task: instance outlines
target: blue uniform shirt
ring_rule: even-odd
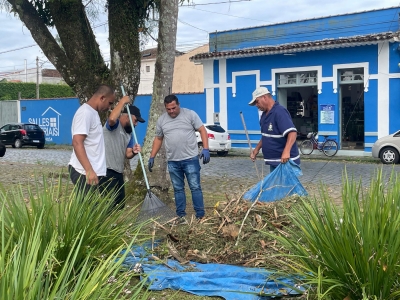
[[[260,123],[262,136],[262,150],[265,163],[269,165],[276,166],[280,164],[282,153],[285,147],[287,139],[287,134],[290,132],[297,132],[290,115],[286,108],[285,108],[278,103],[275,103],[271,110],[267,113],[263,112],[260,119]],[[290,153],[290,158],[300,166],[300,157],[296,141],[292,147]]]

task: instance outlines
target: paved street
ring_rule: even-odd
[[[371,163],[359,163],[345,162],[338,160],[334,160],[330,161],[326,160],[302,160],[302,167],[303,175],[300,179],[303,184],[316,183],[322,182],[327,185],[336,186],[340,186],[342,181],[342,175],[345,169],[350,177],[352,176],[358,180],[362,178],[363,185],[368,185],[373,175],[378,169],[383,168],[384,173],[387,174],[391,172],[393,166]],[[220,157],[212,155],[211,162],[207,165],[202,165],[202,174],[203,178],[215,178],[215,183],[218,183],[217,179],[234,183],[240,182],[244,184],[251,184],[259,181],[258,179],[254,163],[247,157],[234,156]],[[7,147],[7,151],[5,156],[0,158],[0,162],[24,163],[29,164],[45,165],[66,166],[70,160],[71,150],[40,149],[30,148],[15,149]],[[257,162],[258,171],[265,176],[269,172],[269,168],[264,166],[260,156]],[[132,167],[136,167],[138,160],[136,157],[131,163]],[[400,171],[400,165],[394,167],[396,171]]]

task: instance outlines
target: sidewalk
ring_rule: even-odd
[[[339,151],[334,157],[329,157],[325,156],[322,152],[316,150],[310,155],[302,155],[300,152],[301,160],[305,161],[310,160],[327,161],[325,160],[336,161],[344,161],[355,162],[370,163],[374,163],[381,164],[380,159],[369,156],[344,155],[339,155],[340,153],[346,151],[346,150]],[[245,157],[250,157],[250,150],[247,148],[232,148],[229,152],[228,156]],[[262,157],[261,152],[257,157]],[[349,152],[352,150],[348,150]]]

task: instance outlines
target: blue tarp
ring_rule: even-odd
[[[279,296],[288,295],[298,295],[299,293],[294,289],[295,281],[287,278],[279,278],[272,272],[263,269],[255,268],[250,268],[221,264],[206,264],[191,262],[182,266],[179,262],[169,259],[165,262],[169,267],[157,262],[148,259],[145,249],[140,246],[136,246],[131,250],[129,255],[124,262],[125,266],[132,268],[138,263],[142,264],[143,271],[148,277],[149,290],[159,290],[168,289],[179,290],[202,296],[218,296],[228,300],[248,300],[273,299],[268,296],[258,296],[264,294]]]
[[[270,202],[279,200],[292,195],[307,196],[308,194],[297,177],[302,175],[301,168],[296,163],[289,159],[289,162],[284,164],[280,163],[274,171],[266,176],[252,188],[244,194],[243,199],[254,202],[258,197],[258,201],[265,202]]]

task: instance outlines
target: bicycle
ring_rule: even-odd
[[[318,142],[316,138],[317,132],[311,132],[306,135],[308,139],[303,141],[300,146],[300,150],[302,154],[307,155],[309,155],[314,151],[312,150],[316,149],[323,152],[326,156],[331,157],[333,156],[337,153],[338,149],[338,145],[336,141],[332,139],[328,139],[328,136],[324,136],[324,140],[322,142]]]

